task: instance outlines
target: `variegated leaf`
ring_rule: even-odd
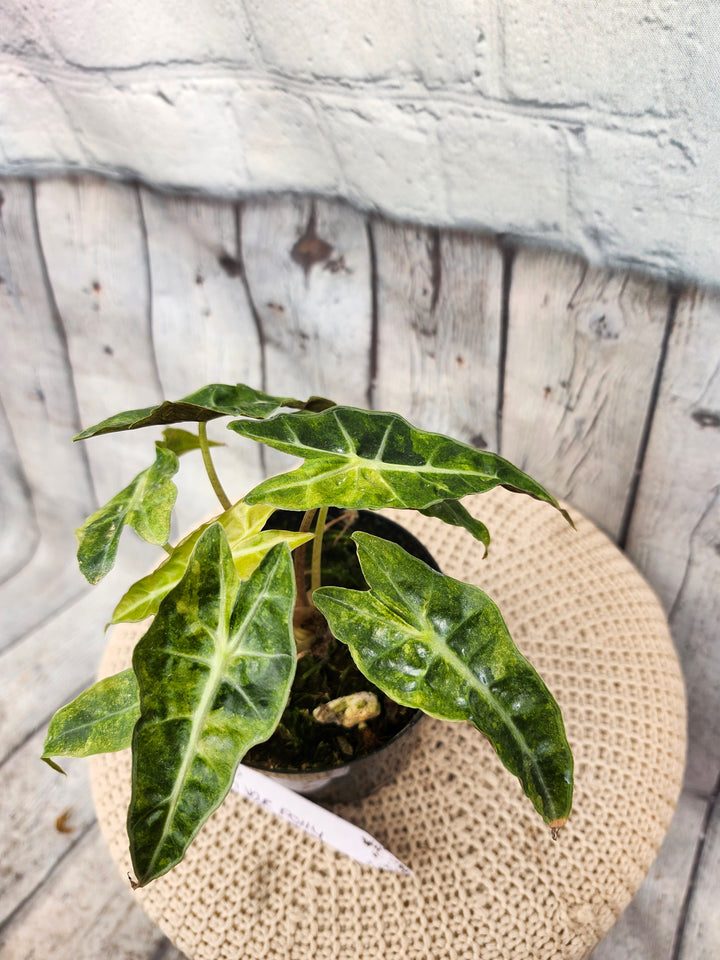
[[[291,623],[295,592],[290,551],[285,543],[272,548],[248,580],[241,585],[222,526],[216,522],[200,536],[182,580],[162,602],[153,623],[134,650],[133,665],[140,691],[141,714],[133,735],[132,797],[128,814],[128,835],[138,885],[145,885],[179,862],[198,831],[230,790],[238,763],[251,746],[268,738],[281,718],[295,671],[296,655]]]
[[[391,698],[404,705],[419,708],[434,717],[449,720],[468,720],[489,738],[504,765],[518,777],[527,796],[551,829],[558,830],[570,816],[573,788],[573,760],[558,705],[533,667],[517,650],[496,604],[479,588],[437,573],[393,543],[358,531],[353,535],[369,592],[323,586],[314,592],[313,600],[325,616],[334,635],[347,644],[359,669]]]

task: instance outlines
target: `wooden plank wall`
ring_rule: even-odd
[[[417,423],[502,452],[593,519],[629,553],[657,591],[669,615],[689,686],[690,738],[687,784],[669,840],[636,901],[596,953],[597,960],[695,960],[720,955],[720,923],[708,924],[719,854],[720,690],[720,296],[622,272],[592,268],[574,256],[510,245],[500,239],[396,224],[361,214],[338,202],[291,197],[233,203],[159,195],[131,184],[76,178],[0,183],[0,645],[0,678],[21,677],[28,694],[0,715],[9,830],[3,835],[0,937],[9,958],[32,957],[35,919],[51,911],[55,957],[176,957],[151,927],[108,878],[81,773],[61,785],[36,764],[44,726],[54,710],[90,681],[102,646],[102,626],[130,563],[151,564],[146,545],[124,539],[118,571],[89,593],[73,565],[75,526],[152,459],[148,439],[142,433],[71,445],[73,432],[118,410],[178,397],[204,383],[244,381],[286,395],[325,394],[344,402],[396,410]],[[218,468],[231,494],[238,495],[282,459],[234,440],[218,453]],[[210,508],[200,464],[186,464],[180,482],[179,527]],[[73,862],[79,875],[103,878],[84,889],[81,909],[66,866]],[[72,808],[70,833],[50,829],[62,806]]]

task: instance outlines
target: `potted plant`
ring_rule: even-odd
[[[340,406],[318,397],[303,401],[272,396],[246,386],[210,385],[176,402],[120,413],[82,432],[76,439],[147,426],[166,426],[153,463],[77,530],[79,569],[95,584],[112,568],[124,525],[167,552],[165,562],[130,587],[113,612],[111,623],[154,619],[134,650],[132,668],[100,681],[54,715],[42,758],[60,770],[51,757],[84,756],[132,747],[132,793],[127,824],[137,885],[145,885],[177,864],[202,826],[230,790],[238,764],[259,743],[300,746],[309,729],[324,725],[342,752],[373,745],[375,716],[417,709],[440,719],[469,721],[490,739],[504,765],[512,772],[555,837],[571,811],[573,763],[559,708],[537,673],[515,647],[497,605],[478,587],[445,576],[387,537],[352,529],[357,510],[414,509],[468,531],[488,550],[489,530],[460,503],[460,498],[501,486],[549,503],[570,519],[548,492],[518,468],[497,455],[415,427],[396,414]],[[265,480],[234,504],[225,493],[212,462],[206,421],[232,416],[228,429],[303,459],[301,466]],[[180,456],[198,448],[223,511],[172,547],[168,541]],[[340,694],[326,675],[313,716],[307,705],[295,710],[300,726],[289,716],[291,691],[323,668],[332,648],[350,657],[360,688]],[[359,564],[349,576],[330,574],[330,586],[321,579],[337,546],[356,548]],[[271,516],[278,510],[301,511],[297,529]],[[197,434],[166,425],[197,422]]]

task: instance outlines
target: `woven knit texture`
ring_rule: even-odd
[[[415,872],[412,878],[364,867],[231,793],[203,830],[179,867],[135,894],[139,902],[175,945],[193,960],[413,960],[578,960],[589,954],[633,896],[660,847],[680,792],[685,750],[685,704],[682,677],[663,613],[651,590],[630,563],[602,533],[575,512],[576,532],[550,506],[500,490],[464,502],[490,528],[493,538],[489,559],[466,532],[408,511],[387,511],[426,544],[446,574],[480,585],[500,606],[516,643],[538,669],[561,706],[575,759],[576,786],[573,814],[555,843],[513,777],[503,768],[488,742],[469,725],[425,719],[411,767],[400,779],[360,803],[332,808],[376,837]],[[93,792],[102,831],[123,876],[131,869],[124,823],[131,784],[128,751],[92,759]],[[126,667],[139,630],[134,626],[115,629],[100,671],[104,676]]]

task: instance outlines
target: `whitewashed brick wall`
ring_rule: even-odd
[[[295,0],[2,0],[0,7],[0,174],[24,176],[78,169],[226,196],[285,190],[335,195],[399,218],[512,233],[581,251],[593,261],[639,265],[665,273],[716,284],[720,277],[720,4],[716,0]]]

